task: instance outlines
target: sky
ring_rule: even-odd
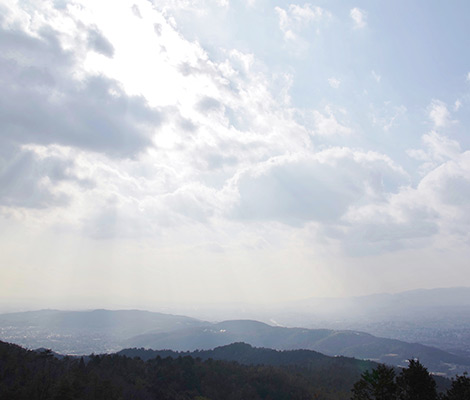
[[[168,304],[242,302],[264,304],[314,297],[339,297],[437,287],[470,286],[470,34],[468,1],[398,0],[392,2],[323,0],[308,2],[257,0],[141,0],[101,1],[83,0],[0,0],[0,309],[127,307],[155,309]]]

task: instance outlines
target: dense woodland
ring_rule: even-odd
[[[68,357],[59,358],[49,351],[29,351],[16,345],[0,342],[0,399],[23,400],[50,400],[95,399],[118,400],[133,399],[137,400],[158,399],[166,400],[249,399],[289,400],[304,399],[374,399],[393,400],[397,399],[430,400],[438,398],[435,382],[424,367],[413,361],[408,368],[397,375],[394,369],[380,365],[355,377],[358,370],[351,370],[348,358],[335,365],[331,364],[320,367],[319,363],[295,365],[295,359],[287,365],[278,366],[262,365],[242,365],[234,361],[226,361],[187,356],[155,357],[144,361],[140,358],[114,354],[74,358]],[[455,378],[444,399],[449,400],[469,399],[470,379],[465,376]],[[247,347],[242,344],[235,344],[224,351],[239,352]],[[416,387],[429,389],[425,397],[417,397]],[[294,352],[288,356],[305,360],[305,352]],[[341,369],[341,362],[347,366]],[[406,392],[412,396],[405,397]]]
[[[419,361],[420,360],[410,359],[408,367],[402,369],[398,375],[393,367],[389,367],[385,365],[380,365],[371,371],[367,371],[362,375],[360,380],[356,382],[352,390],[353,394],[351,400],[470,400],[470,379],[466,374],[453,378],[447,390],[443,393],[438,392],[435,379]]]
[[[118,354],[104,355],[92,355],[86,358],[56,357],[49,351],[38,352],[26,350],[16,345],[0,342],[0,399],[19,400],[25,399],[32,400],[55,399],[59,400],[84,399],[103,399],[110,400],[131,399],[140,400],[155,399],[182,400],[225,399],[229,400],[250,399],[294,400],[299,399],[348,399],[351,395],[346,383],[354,377],[343,378],[334,367],[327,367],[320,376],[307,368],[242,365],[236,362],[209,359],[205,360],[188,356],[174,358],[170,357],[157,357],[144,361],[137,357],[132,358]]]

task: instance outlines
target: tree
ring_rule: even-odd
[[[454,379],[453,377],[451,388],[449,389],[444,397],[445,400],[466,400],[470,399],[470,379],[465,372],[462,376],[458,376]]]
[[[422,364],[418,360],[410,359],[408,368],[403,369],[397,378],[396,381],[399,388],[399,400],[437,400],[438,396],[436,388],[436,384],[433,378]]]
[[[352,390],[353,393],[352,400],[397,400],[398,388],[395,381],[395,372],[393,368],[382,364],[380,364],[377,368],[372,370],[371,372],[367,371],[361,375],[361,379],[355,384]]]

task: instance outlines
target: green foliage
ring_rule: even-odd
[[[371,372],[367,371],[362,375],[360,380],[355,384],[352,390],[353,395],[351,400],[370,400],[374,399],[379,400],[393,400],[397,398],[398,391],[398,387],[395,381],[395,372],[393,368],[380,364],[377,368],[372,370]]]

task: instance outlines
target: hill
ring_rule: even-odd
[[[470,288],[466,287],[422,289],[392,294],[378,294],[365,296],[344,298],[315,298],[282,304],[265,311],[252,313],[255,318],[268,321],[272,319],[285,326],[301,326],[311,328],[347,329],[367,332],[377,336],[381,336],[411,342],[415,342],[434,347],[456,354],[470,356]]]
[[[133,358],[137,357],[143,360],[150,360],[156,357],[166,358],[191,357],[203,360],[219,360],[232,361],[249,366],[265,365],[282,367],[296,374],[300,373],[316,386],[328,390],[333,387],[344,392],[353,386],[365,371],[370,371],[378,367],[378,363],[346,357],[330,357],[314,351],[306,350],[287,350],[281,351],[265,348],[255,348],[245,343],[234,343],[229,345],[218,347],[212,350],[197,350],[193,352],[178,352],[170,350],[152,350],[140,348],[124,349],[117,354]],[[433,376],[438,389],[441,393],[450,387],[450,381],[440,376]],[[401,368],[395,368],[396,374],[401,373]]]
[[[333,369],[325,370],[320,374],[299,368],[293,369],[268,366],[249,366],[231,362],[211,359],[205,360],[188,356],[169,357],[165,358],[157,357],[144,361],[138,358],[130,358],[123,355],[91,355],[85,363],[82,358],[69,358],[58,359],[46,352],[40,353],[26,350],[16,345],[0,342],[0,398],[22,400],[58,399],[63,400],[85,399],[98,400],[116,400],[133,399],[137,400],[164,399],[170,400],[217,399],[237,400],[241,399],[304,400],[313,398],[327,400],[345,400],[349,398],[351,384],[341,374],[341,370]]]
[[[207,350],[237,342],[244,342],[253,346],[284,350],[304,349],[317,351],[331,356],[339,355],[371,360],[404,367],[408,358],[417,357],[434,373],[439,373],[450,376],[470,370],[470,359],[424,345],[377,337],[367,333],[349,330],[290,328],[271,326],[261,322],[249,320],[235,320],[216,323],[206,322],[183,316],[132,310],[111,311],[107,310],[77,311],[42,310],[41,311],[6,314],[0,314],[0,339],[31,348],[49,348],[59,353],[71,355],[97,353],[112,353],[127,347],[143,347],[155,349],[169,349],[181,351]]]
[[[287,327],[301,327],[313,329],[351,330],[369,333],[376,336],[391,338],[414,343],[419,343],[441,349],[454,354],[470,357],[470,287],[452,287],[448,288],[420,289],[391,294],[387,293],[341,298],[312,298],[261,306],[246,304],[217,304],[181,306],[173,308],[173,312],[209,320],[250,319]]]
[[[420,359],[432,372],[447,375],[453,375],[470,369],[470,359],[427,346],[390,339],[376,337],[367,333],[352,331],[339,331],[324,329],[287,328],[270,326],[261,322],[242,320],[238,321],[227,321],[207,326],[183,329],[169,333],[163,333],[139,335],[124,342],[129,347],[142,347],[154,349],[170,349],[182,351],[193,351],[199,349],[210,349],[236,342],[244,342],[257,347],[265,347],[281,350],[303,349],[316,351],[331,356],[339,355],[371,360],[392,365],[406,366],[406,360],[415,357]]]

